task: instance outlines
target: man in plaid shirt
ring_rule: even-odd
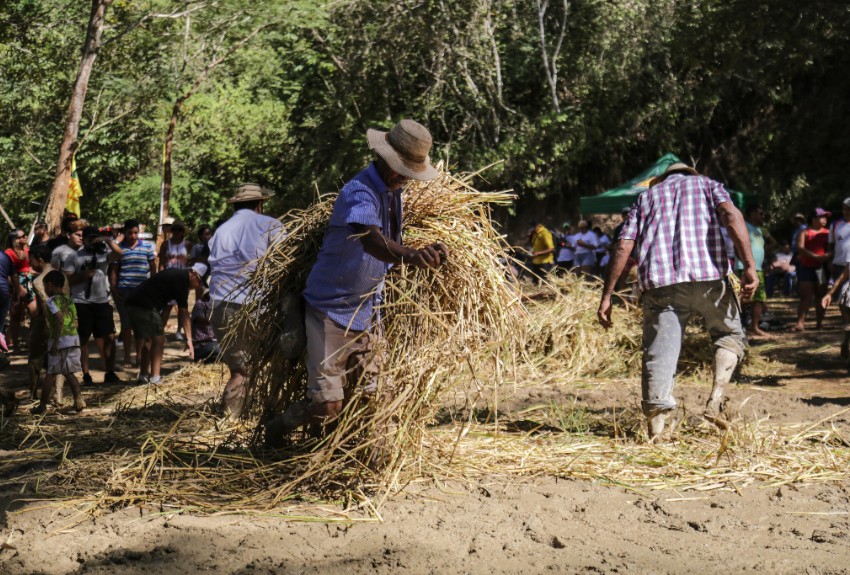
[[[704,413],[709,420],[722,424],[720,416],[723,391],[745,349],[745,337],[740,317],[739,304],[727,278],[730,271],[721,230],[725,227],[744,266],[742,278],[742,296],[746,298],[753,294],[759,282],[744,219],[721,184],[699,174],[685,164],[675,163],[650,183],[650,189],[640,196],[631,210],[620,235],[614,258],[609,268],[598,313],[599,322],[606,328],[611,327],[611,299],[615,284],[636,245],[644,315],[643,330],[642,408],[648,420],[649,435],[652,440],[663,432],[666,418],[677,407],[672,391],[683,332],[692,313],[703,315],[715,347],[715,381]]]

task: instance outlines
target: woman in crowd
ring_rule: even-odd
[[[29,265],[29,250],[26,233],[20,229],[16,229],[9,232],[5,253],[12,261],[18,282],[17,290],[12,293],[13,299],[10,318],[9,342],[13,347],[17,347],[20,325],[24,319],[25,313],[29,312],[30,318],[34,317],[36,310],[35,293],[33,288],[32,281],[34,275]]]
[[[800,301],[798,309],[797,323],[790,329],[800,332],[805,330],[805,320],[813,299],[816,307],[816,328],[821,329],[825,311],[822,305],[822,298],[826,295],[829,273],[826,267],[832,257],[832,253],[828,251],[828,242],[829,232],[827,226],[827,221],[831,213],[820,208],[816,208],[809,217],[809,227],[797,236],[797,253],[799,257],[799,265],[797,271],[799,285]]]

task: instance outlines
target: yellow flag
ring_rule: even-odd
[[[71,172],[69,187],[68,198],[66,204],[66,211],[74,213],[81,218],[80,199],[83,195],[83,194],[77,172],[75,156],[72,157]]]

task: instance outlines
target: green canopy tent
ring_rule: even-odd
[[[580,210],[583,215],[619,213],[625,208],[630,207],[639,195],[649,187],[649,182],[655,177],[663,173],[671,165],[681,161],[676,155],[669,153],[663,156],[649,168],[624,184],[595,196],[580,197]],[[754,195],[727,189],[734,203],[740,208],[754,200]]]

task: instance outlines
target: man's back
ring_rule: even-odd
[[[274,218],[246,209],[240,209],[226,222],[218,228],[209,243],[210,253],[208,260],[211,270],[209,286],[211,297],[214,301],[229,301],[242,304],[247,294],[233,292],[255,268],[255,260],[263,256],[270,245],[283,230],[283,226]]]
[[[642,194],[633,208],[621,233],[621,239],[634,239],[637,244],[640,283],[643,290],[692,281],[706,281],[720,279],[728,273],[728,266],[717,208],[720,204],[732,201],[721,184],[703,176],[688,176],[681,174],[672,174],[663,181]]]

